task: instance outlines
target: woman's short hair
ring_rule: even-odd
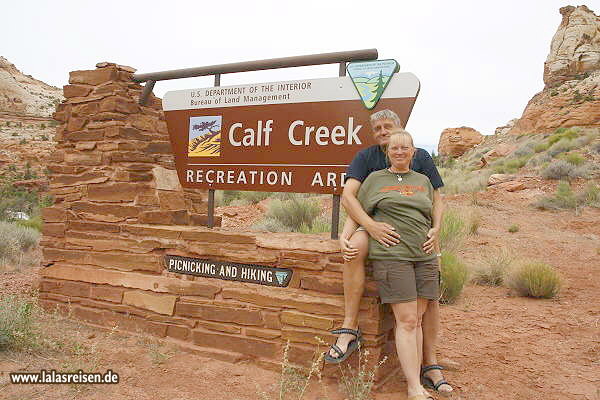
[[[395,137],[404,137],[408,138],[410,142],[412,147],[414,148],[414,142],[412,136],[409,132],[402,128],[397,128],[393,129],[390,135],[388,143],[391,142],[392,138]],[[387,146],[386,148],[386,153],[387,151]]]
[[[371,124],[373,124],[377,121],[384,119],[388,119],[393,121],[396,126],[399,127],[402,125],[401,121],[398,115],[394,112],[388,109],[385,109],[374,113],[370,116],[370,120]]]

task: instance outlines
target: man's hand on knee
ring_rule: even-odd
[[[341,248],[344,261],[348,262],[352,260],[357,257],[359,251],[358,248],[352,246],[352,245],[348,239],[342,237],[341,239],[340,237],[340,246]]]

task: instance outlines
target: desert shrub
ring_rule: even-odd
[[[41,141],[49,141],[49,137],[46,135],[41,135],[40,138]]]
[[[539,298],[553,298],[559,294],[561,286],[561,278],[557,271],[551,266],[542,262],[536,261],[529,261],[523,263],[514,269],[508,276],[508,282],[509,287],[517,292],[521,296]]]
[[[542,165],[546,163],[549,163],[553,159],[549,154],[545,153],[541,153],[534,156],[529,159],[527,163],[528,166],[537,166]]]
[[[41,124],[40,125],[41,130],[42,129],[46,129],[46,125],[43,123]]]
[[[17,132],[12,132],[11,135],[13,137],[18,137],[19,135],[19,133]]]
[[[267,198],[271,197],[274,194],[270,192],[261,192],[247,191],[243,191],[239,194],[239,198],[243,200],[247,200],[250,204],[255,204]]]
[[[472,282],[482,285],[499,286],[503,284],[507,273],[515,258],[507,248],[502,248],[490,252],[484,255],[478,262],[471,272]]]
[[[466,266],[458,258],[454,253],[443,251],[441,259],[441,284],[440,288],[441,292],[441,296],[440,301],[447,304],[454,303],[462,291],[465,284],[468,278],[468,272]]]
[[[228,206],[234,199],[239,199],[242,192],[241,191],[225,190],[224,191],[220,190],[215,190],[215,206]]]
[[[511,154],[511,158],[518,158],[526,156],[530,156],[534,154],[535,144],[532,142],[528,142],[516,150]]]
[[[548,154],[553,157],[555,157],[559,154],[570,151],[574,148],[573,143],[571,140],[567,139],[563,139],[553,144],[548,150]]]
[[[541,142],[534,145],[534,152],[537,153],[543,152],[547,150],[552,145],[548,142]]]
[[[566,209],[575,208],[577,205],[577,200],[568,182],[563,181],[558,184],[556,193],[552,196],[547,196],[543,197],[534,203],[534,206],[540,209]]]
[[[35,320],[35,315],[38,309],[32,300],[23,299],[12,296],[0,297],[0,351],[11,349],[27,349],[36,347],[38,343],[39,333]]]
[[[309,198],[296,198],[294,197],[289,200],[282,201],[278,199],[274,199],[270,202],[267,217],[274,218],[281,222],[284,225],[290,228],[294,231],[299,231],[301,226],[305,224],[308,228],[312,228],[313,222],[320,212],[320,207],[317,201]]]
[[[519,231],[520,230],[519,225],[515,224],[509,225],[508,232],[513,233],[515,233]]]
[[[595,142],[597,143],[592,144],[591,149],[592,152],[598,154],[600,154],[600,142]]]
[[[577,153],[568,153],[566,154],[562,154],[559,158],[573,165],[578,166],[582,165],[586,160],[581,154]]]
[[[477,234],[482,222],[482,218],[481,214],[477,211],[470,211],[467,217],[467,230],[468,234],[472,235],[476,235]]]
[[[24,228],[28,229],[33,232],[34,230],[38,232],[38,233],[41,232],[43,225],[43,221],[41,217],[42,216],[37,215],[33,217],[32,217],[27,220],[16,220],[15,223],[20,226]]]
[[[289,232],[290,228],[286,226],[280,221],[275,218],[271,218],[267,217],[257,222],[251,226],[251,229],[260,231],[277,232]]]
[[[317,217],[310,228],[307,224],[302,224],[299,229],[299,233],[311,234],[327,232],[330,232],[332,227],[331,223],[325,218]]]
[[[574,165],[567,162],[563,160],[555,160],[549,165],[544,169],[542,170],[541,174],[544,179],[565,179],[571,176],[575,169]]]
[[[16,223],[0,222],[0,258],[12,261],[16,260],[21,252],[26,251],[36,246],[39,238],[39,231],[28,227],[23,227]]]
[[[467,230],[463,216],[455,209],[449,209],[444,212],[444,214],[439,235],[439,242],[442,251],[455,252],[462,246]]]
[[[340,366],[341,375],[340,378],[340,384],[341,390],[344,394],[345,399],[350,400],[367,400],[372,399],[372,391],[375,381],[375,377],[378,370],[387,360],[387,356],[371,367],[368,358],[370,353],[367,348],[363,350],[359,344],[359,354],[358,365],[356,369],[351,368],[350,363],[346,363],[345,368]]]
[[[514,169],[515,171],[521,168],[526,164],[530,157],[530,156],[526,155],[524,156],[519,157],[512,159],[506,160],[504,164],[506,168],[511,170]]]
[[[317,348],[311,361],[311,366],[307,369],[292,364],[289,359],[290,347],[289,340],[284,348],[283,359],[281,366],[281,374],[276,386],[277,392],[274,398],[266,392],[257,387],[258,391],[258,398],[261,400],[284,400],[293,399],[302,400],[314,376],[321,380],[320,368],[325,354]]]
[[[488,170],[471,171],[471,172],[459,169],[453,169],[441,168],[439,170],[444,182],[444,187],[441,189],[444,194],[456,194],[483,191],[487,188],[487,184],[489,177],[493,172]]]
[[[553,135],[552,135],[548,138],[548,142],[552,145],[560,141],[565,139],[570,140],[577,138],[579,134],[577,130],[573,128],[568,129],[564,128],[558,128]]]
[[[229,206],[246,206],[250,204],[251,204],[248,200],[239,198],[232,200],[229,204]]]
[[[585,205],[595,207],[600,207],[600,188],[593,183],[589,183],[582,192],[577,195],[577,203],[581,205]]]
[[[20,145],[27,144],[27,140],[23,138],[19,143]]]

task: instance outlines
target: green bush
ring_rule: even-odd
[[[28,220],[19,220],[15,221],[15,223],[25,228],[27,228],[41,232],[43,225],[43,221],[40,215],[29,218]]]
[[[513,262],[514,258],[510,251],[504,248],[502,248],[486,254],[481,258],[476,267],[472,268],[472,282],[482,285],[499,286],[503,284],[508,271]]]
[[[583,191],[576,196],[578,204],[596,207],[600,207],[600,188],[593,183],[589,183],[584,189]]]
[[[542,262],[536,261],[532,261],[524,263],[513,270],[510,274],[508,280],[509,287],[516,291],[521,296],[539,298],[553,298],[559,294],[561,286],[561,278],[557,271],[551,266]]]
[[[37,347],[39,334],[35,321],[35,315],[37,311],[37,307],[33,301],[19,298],[12,296],[0,297],[0,350],[15,349],[29,349]]]
[[[574,146],[572,141],[568,139],[563,139],[553,144],[548,150],[548,154],[553,157],[555,157],[559,154],[570,151],[574,148]]]
[[[591,146],[591,150],[593,153],[600,154],[600,142],[596,142]]]
[[[586,162],[586,160],[581,154],[577,153],[569,153],[565,154],[562,154],[559,158],[573,165],[578,166],[579,166]]]
[[[444,212],[444,214],[439,235],[439,242],[442,251],[455,252],[459,250],[462,245],[467,232],[467,228],[463,217],[459,212],[454,209],[449,209]]]
[[[24,137],[19,143],[20,145],[27,144],[27,141]]]
[[[563,160],[555,160],[549,165],[544,169],[542,170],[541,174],[544,179],[555,179],[557,180],[569,178],[573,173],[575,169],[575,166]]]
[[[440,301],[447,304],[454,303],[462,291],[468,278],[468,272],[466,267],[453,253],[444,251],[441,258],[441,296]]]
[[[251,226],[251,229],[260,231],[277,232],[289,232],[290,228],[286,226],[276,219],[271,217],[271,218],[267,217],[257,222]]]
[[[239,198],[243,200],[247,200],[250,204],[255,204],[267,198],[271,197],[274,194],[270,192],[261,192],[247,191],[243,191],[239,194]]]
[[[6,262],[16,262],[22,252],[29,250],[37,245],[39,238],[39,232],[34,229],[21,226],[16,223],[0,222],[0,259],[2,259]]]
[[[288,227],[293,231],[298,232],[303,224],[304,225],[311,229],[314,221],[320,212],[320,206],[318,202],[309,198],[299,198],[293,197],[289,200],[282,201],[278,199],[274,199],[270,202],[268,211],[266,216],[269,218],[273,218],[279,221],[284,225]]]
[[[568,182],[563,181],[558,184],[556,193],[552,196],[547,196],[543,197],[533,204],[534,206],[540,209],[569,209],[577,207],[577,200]]]
[[[540,153],[546,151],[552,145],[548,142],[540,142],[535,145],[534,148],[535,153]]]
[[[564,139],[571,140],[576,138],[580,135],[579,134],[577,130],[573,128],[568,129],[564,128],[558,128],[553,135],[551,135],[548,139],[548,143],[552,145]]]
[[[518,232],[520,228],[519,227],[517,224],[513,224],[508,228],[508,232],[513,233],[514,233]]]
[[[299,233],[309,234],[313,234],[327,232],[331,232],[331,227],[332,227],[331,223],[327,220],[323,218],[316,218],[313,223],[311,228],[305,224],[300,225]]]

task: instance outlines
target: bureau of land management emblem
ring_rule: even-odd
[[[204,116],[200,117],[190,117],[189,128],[188,157],[216,157],[220,156],[221,140],[221,116]]]
[[[347,68],[348,74],[352,81],[364,105],[368,109],[373,109],[383,94],[394,73],[399,71],[399,65],[394,59],[382,60],[360,62],[353,62],[349,63]]]

